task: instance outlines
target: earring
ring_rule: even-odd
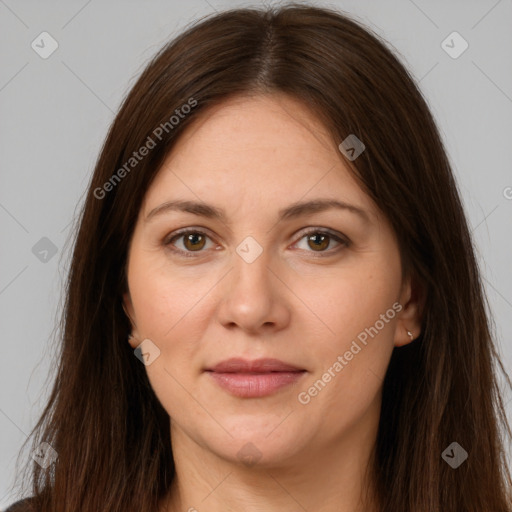
[[[412,333],[408,330],[407,329],[407,333],[410,338],[411,338],[411,342],[414,341],[414,337]]]

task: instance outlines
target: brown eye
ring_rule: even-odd
[[[321,251],[325,249],[329,246],[330,236],[322,233],[317,233],[308,235],[308,243],[309,247],[310,247],[316,251],[319,250]]]
[[[194,253],[198,253],[198,255],[205,252],[204,248],[205,248],[207,241],[210,237],[205,233],[201,231],[188,229],[174,234],[164,241],[164,245],[169,247],[172,250],[180,255],[191,257],[195,256]]]
[[[318,256],[328,256],[339,252],[339,250],[350,245],[348,240],[330,232],[318,229],[304,233],[303,235],[296,244],[300,250],[301,249],[311,253],[319,253]],[[300,247],[300,243],[306,238],[307,243],[307,247]],[[339,246],[328,249],[332,242],[333,242]]]
[[[203,234],[194,232],[184,235],[184,246],[189,250],[193,251],[200,250],[204,247],[205,243],[205,238]]]

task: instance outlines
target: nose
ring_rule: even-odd
[[[290,291],[285,284],[286,280],[282,270],[279,272],[279,265],[273,264],[269,253],[265,250],[253,261],[247,260],[235,253],[233,259],[233,267],[224,280],[223,286],[218,291],[221,298],[218,310],[218,320],[225,327],[229,329],[239,328],[249,333],[256,334],[266,334],[286,328],[290,321],[291,316]]]

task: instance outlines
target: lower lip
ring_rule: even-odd
[[[306,373],[305,371],[287,372],[253,373],[220,373],[209,371],[209,375],[223,388],[233,395],[238,397],[251,398],[267,396],[287,386],[295,383]]]

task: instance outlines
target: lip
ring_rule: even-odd
[[[205,370],[218,385],[233,395],[238,397],[251,398],[267,396],[287,386],[296,383],[307,371],[276,359],[267,358],[254,360],[247,360],[240,358],[232,358],[221,362],[212,367]]]
[[[257,373],[280,372],[285,372],[302,371],[303,369],[273,358],[264,358],[253,360],[248,360],[241,358],[231,358],[221,362],[206,370],[221,373]]]

